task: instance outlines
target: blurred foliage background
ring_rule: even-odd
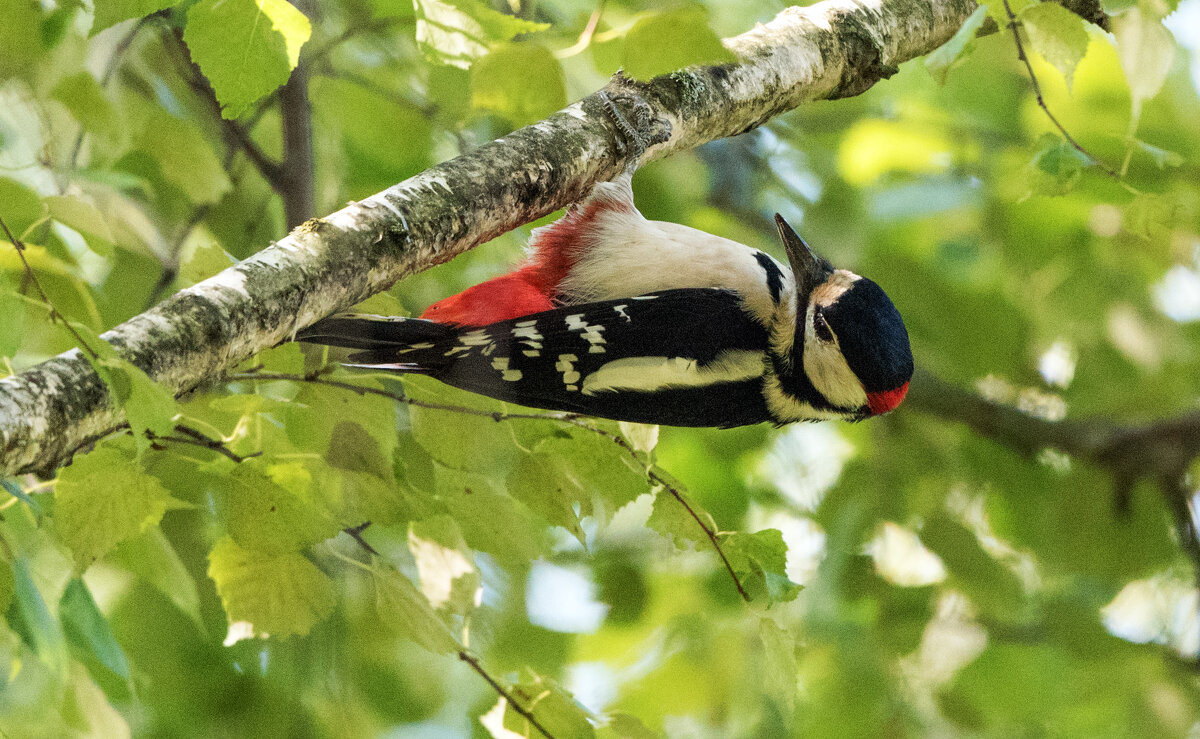
[[[529,714],[555,737],[1191,735],[1200,727],[1196,578],[1160,489],[1142,483],[1122,510],[1108,474],[1052,448],[1030,460],[920,403],[860,425],[828,424],[713,431],[491,417],[515,411],[428,383],[339,372],[324,378],[371,389],[372,395],[298,380],[322,358],[289,345],[263,354],[238,376],[175,403],[135,386],[129,411],[184,429],[150,444],[116,433],[51,478],[4,479],[0,545],[0,728],[6,736],[540,736]],[[1113,0],[1113,34],[1056,10],[1014,3],[1047,105],[1103,169],[1069,145],[1038,106],[1010,33],[973,37],[973,29],[859,97],[807,105],[755,131],[647,165],[633,181],[641,210],[777,252],[770,217],[780,211],[828,258],[882,283],[905,316],[920,367],[1032,418],[1154,421],[1196,409],[1200,358],[1200,0]],[[292,224],[362,198],[594,92],[618,66],[641,78],[727,57],[718,41],[771,19],[784,5],[723,0],[663,5],[615,0],[331,0],[290,5],[283,0],[7,0],[0,5],[0,217],[26,244],[25,257],[56,308],[91,337],[281,237]],[[13,373],[76,343],[53,322],[13,247],[0,246],[0,353]],[[518,261],[531,224],[367,301],[371,312],[409,313]],[[295,108],[277,88],[299,62],[311,102],[311,151],[282,133]],[[749,602],[673,492],[686,499],[719,536]],[[387,395],[461,408],[416,407]],[[1004,4],[981,11],[1005,23]]]

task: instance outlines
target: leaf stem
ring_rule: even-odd
[[[97,353],[54,305],[35,274],[25,254],[26,245],[11,232],[6,223],[0,217],[0,227],[14,247],[23,265],[26,276],[34,287],[41,299],[49,309],[49,316],[52,322],[57,321],[64,325],[74,338],[81,350],[94,360],[100,358]]]
[[[1007,26],[1011,31],[1013,36],[1018,58],[1023,64],[1027,72],[1037,103],[1051,122],[1057,128],[1068,143],[1087,158],[1106,175],[1120,182],[1122,175],[1107,165],[1080,144],[1050,110],[1044,99],[1041,87],[1024,47],[1019,31],[1020,23],[1014,13],[1008,0],[1002,0],[1005,11],[1009,19]]]
[[[483,668],[477,657],[476,657],[464,649],[458,651],[457,655],[460,660],[466,663],[478,674],[519,714],[523,717],[547,739],[556,739],[536,718],[532,712],[522,707],[504,687]]]

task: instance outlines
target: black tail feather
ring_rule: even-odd
[[[410,347],[414,344],[441,342],[454,335],[455,329],[451,326],[417,318],[379,316],[364,314],[338,314],[324,319],[297,333],[296,340],[305,342],[366,351],[394,356],[396,351]]]
[[[340,314],[322,320],[297,334],[297,341],[355,350],[344,359],[349,366],[371,367],[409,373],[433,373],[449,361],[445,354],[445,345],[453,340],[457,332],[454,327],[422,319],[353,314]]]

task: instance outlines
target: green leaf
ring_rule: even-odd
[[[768,606],[793,600],[800,592],[801,586],[791,581],[786,574],[786,563],[787,547],[778,529],[765,529],[752,534],[740,532],[721,535],[720,540],[722,548],[732,568],[752,600],[765,600]]]
[[[393,568],[376,567],[373,571],[376,590],[376,606],[381,619],[405,637],[431,652],[443,654],[457,652],[461,648],[447,626],[434,611],[425,597],[407,578]]]
[[[87,454],[77,456],[72,464],[63,470],[54,489],[54,524],[59,537],[72,551],[79,569],[83,570],[108,553],[120,542],[140,534],[159,523],[166,511],[187,505],[170,496],[158,480],[150,476],[125,452],[112,446],[102,446]]]
[[[404,385],[406,394],[417,401],[459,407],[484,413],[480,415],[415,406],[408,408],[413,437],[437,462],[454,469],[505,476],[517,461],[525,456],[528,449],[517,440],[517,423],[505,423],[488,414],[500,414],[514,407],[447,386],[425,378],[405,378]],[[556,431],[559,424],[548,421],[543,424],[527,421],[519,421],[522,433],[532,433],[531,425],[548,433]],[[462,439],[471,439],[469,444],[462,443]]]
[[[129,663],[123,650],[117,641],[109,625],[108,621],[100,611],[86,585],[78,578],[74,578],[68,583],[59,603],[59,614],[67,642],[76,648],[92,655],[111,672],[125,679],[130,677]]]
[[[590,722],[587,710],[576,701],[573,696],[554,681],[526,669],[519,684],[510,687],[510,693],[526,712],[532,714],[537,721],[549,734],[557,739],[586,739],[595,736],[595,731]],[[527,737],[541,736],[540,732],[510,704],[504,714],[504,728]]]
[[[709,545],[708,537],[684,505],[668,491],[661,490],[656,493],[653,503],[651,515],[647,522],[648,527],[672,540],[676,548],[685,549],[697,543]],[[680,495],[713,532],[718,530],[714,520],[707,512],[687,496],[677,487]]]
[[[1020,17],[1034,50],[1063,74],[1069,88],[1072,83],[1074,70],[1087,51],[1089,39],[1085,20],[1060,5],[1048,2],[1035,5],[1022,12]]]
[[[69,659],[63,634],[33,580],[28,562],[22,557],[12,562],[13,595],[13,606],[8,615],[10,625],[32,649],[42,662],[58,673],[65,671]]]
[[[43,217],[43,207],[38,193],[21,182],[5,177],[0,177],[0,203],[4,203],[4,208],[0,215],[8,227],[18,239],[34,223]],[[7,238],[0,231],[0,243],[8,244]]]
[[[1169,237],[1174,218],[1181,205],[1177,200],[1169,195],[1150,193],[1139,193],[1125,207],[1123,223],[1126,230],[1144,239],[1159,239]]]
[[[519,35],[541,31],[550,28],[549,24],[529,21],[495,11],[476,0],[413,0],[416,21],[416,40],[426,58],[431,61],[467,69],[476,60],[487,54],[493,44],[509,41]]]
[[[563,527],[583,543],[587,538],[579,522],[590,511],[591,495],[585,495],[573,477],[567,463],[550,455],[534,453],[520,460],[506,480],[506,487],[510,495],[523,503],[551,525]],[[574,509],[577,503],[582,507],[578,515]]]
[[[331,614],[336,604],[332,581],[303,556],[295,552],[272,554],[243,549],[229,536],[217,542],[210,554],[208,574],[213,580],[229,620],[232,640],[244,627],[246,633],[258,638],[304,635]]]
[[[119,135],[118,119],[116,111],[106,96],[98,81],[88,71],[82,71],[61,79],[50,93],[52,98],[62,103],[87,132],[106,138],[110,138]]]
[[[627,34],[624,43],[623,69],[629,76],[644,80],[693,65],[720,64],[736,61],[736,57],[722,43],[720,39],[709,27],[707,10],[702,6],[691,6],[676,10],[647,14],[637,21]]]
[[[961,590],[980,608],[993,616],[1008,619],[1016,618],[1023,601],[1023,590],[1020,582],[1012,571],[983,549],[976,535],[964,525],[943,513],[937,513],[925,522],[920,532],[921,542],[941,559],[948,573],[950,584]]]
[[[42,20],[40,5],[36,0],[6,0],[0,4],[0,83],[16,75],[34,64],[43,52],[39,31]]]
[[[7,612],[12,604],[15,593],[15,581],[11,562],[6,559],[0,558],[0,614]]]
[[[798,689],[798,666],[795,652],[796,648],[795,637],[771,619],[763,618],[760,623],[759,635],[763,649],[763,657],[761,677],[765,691],[776,703],[785,715],[790,715],[793,710]]]
[[[926,56],[924,66],[939,83],[945,84],[950,71],[959,64],[965,55],[974,45],[975,35],[988,15],[988,5],[981,5],[967,18],[962,27],[944,44]]]
[[[1045,142],[1041,149],[1034,157],[1029,168],[1031,189],[1036,194],[1052,196],[1065,195],[1073,190],[1082,176],[1083,168],[1092,163],[1090,159],[1065,140],[1053,134],[1046,134],[1041,138]]]
[[[422,592],[435,610],[466,615],[475,609],[481,586],[481,578],[456,522],[448,516],[435,516],[428,519],[411,522],[408,534],[408,547],[416,564]]]
[[[580,518],[596,514],[603,520],[650,489],[645,470],[620,447],[597,434],[579,429],[572,429],[569,436],[552,437],[541,440],[534,448],[533,453],[519,460],[507,481],[509,493],[553,525],[563,526],[583,541],[583,533],[579,525]],[[598,500],[607,504],[599,508],[595,504]]]
[[[88,35],[93,35],[115,24],[129,19],[144,17],[158,11],[178,4],[181,0],[94,0],[94,21]]]
[[[505,118],[515,127],[527,125],[545,118],[566,105],[566,87],[561,65],[547,48],[531,43],[503,45],[480,59],[470,69],[471,103],[477,109],[495,113]],[[521,70],[521,74],[514,74],[513,70]]]
[[[0,314],[6,317],[4,322],[0,324],[0,357],[12,358],[26,342],[27,336],[25,329],[27,322],[28,305],[25,299],[7,286],[0,284]]]
[[[93,204],[74,196],[47,196],[43,200],[52,218],[85,236],[89,247],[100,256],[111,256],[114,237],[105,218]]]
[[[150,446],[146,431],[158,436],[170,435],[175,429],[174,419],[178,413],[178,406],[173,395],[164,387],[150,379],[144,371],[119,355],[113,347],[81,323],[72,323],[73,327],[80,333],[97,356],[93,357],[86,352],[84,354],[96,372],[107,384],[117,403],[125,412],[140,453]]]
[[[209,242],[194,248],[191,252],[183,261],[179,271],[180,277],[184,284],[190,286],[215,275],[224,270],[236,264],[236,260],[215,242]]]
[[[308,19],[285,0],[202,0],[188,10],[184,39],[194,60],[213,86],[225,118],[237,118],[254,103],[286,82],[298,61],[300,49],[311,35],[311,25]]]
[[[313,477],[301,461],[279,464],[266,464],[260,459],[248,459],[234,467],[228,478],[227,524],[230,536],[242,547],[267,554],[280,554],[299,550],[336,535],[341,527],[314,495]]]
[[[152,527],[142,534],[123,541],[110,556],[110,560],[140,577],[160,592],[183,613],[188,616],[198,625],[202,623],[200,608],[200,598],[195,580],[160,527]]]
[[[153,115],[137,141],[138,148],[152,155],[157,162],[164,178],[178,187],[196,204],[210,204],[216,202],[232,187],[224,166],[198,128],[190,122],[160,110]],[[244,0],[230,0],[237,3]]]
[[[546,554],[547,550],[543,528],[537,524],[529,512],[508,495],[495,491],[487,476],[470,474],[438,466],[438,496],[460,527],[465,541],[473,548],[490,554],[502,563],[512,566],[526,563]]]
[[[1137,128],[1144,102],[1157,94],[1162,87],[1174,61],[1175,45],[1173,36],[1164,26],[1159,18],[1146,13],[1141,7],[1135,7],[1112,19],[1112,32],[1115,37],[1118,55],[1128,83],[1132,99],[1132,106],[1129,130],[1131,135]]]

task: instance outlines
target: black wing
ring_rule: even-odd
[[[762,375],[768,339],[767,330],[742,309],[737,293],[720,289],[700,288],[671,290],[640,296],[565,307],[477,328],[458,328],[438,337],[438,330],[417,330],[412,319],[391,323],[374,322],[368,351],[350,356],[355,363],[400,371],[425,373],[456,387],[525,406],[568,411],[612,419],[683,426],[736,426],[770,420],[762,393]],[[380,335],[394,326],[395,337]]]

